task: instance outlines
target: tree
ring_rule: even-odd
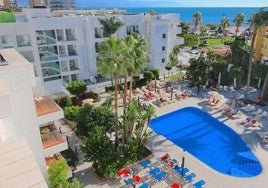
[[[171,70],[173,66],[171,64],[167,64],[165,67],[165,68],[168,72],[168,76],[170,76],[170,70]]]
[[[94,127],[99,126],[103,127],[104,131],[111,134],[111,133],[114,129],[115,123],[115,116],[108,106],[104,106],[94,107],[95,106],[89,104],[85,104],[80,110],[76,117],[77,127],[76,133],[80,136],[84,137],[88,137],[90,132],[92,131]]]
[[[78,106],[71,106],[69,107],[65,107],[64,110],[64,118],[71,121],[75,121],[80,109],[80,107]]]
[[[103,25],[104,29],[104,37],[109,37],[115,33],[123,24],[121,21],[116,20],[116,17],[112,16],[114,17],[107,18],[101,19],[103,18],[98,18],[98,21]]]
[[[245,17],[243,13],[240,13],[236,14],[236,15],[234,19],[234,22],[236,26],[236,30],[235,31],[237,37],[237,33],[239,32],[239,27],[241,27],[241,26],[244,22]]]
[[[257,33],[260,29],[261,28],[267,24],[268,24],[268,11],[265,10],[265,8],[261,8],[256,12],[258,13],[253,14],[249,21],[250,27],[250,28],[252,31],[252,37],[250,47],[250,55],[248,69],[247,83],[247,87],[245,90],[245,97],[247,100],[248,96],[248,93],[251,80],[251,76],[253,60],[254,50],[255,41]]]
[[[152,80],[154,77],[154,73],[153,75],[152,71],[148,70],[149,71],[144,71],[143,75],[147,82],[148,84],[148,81]]]
[[[119,158],[116,155],[115,149],[112,141],[107,135],[103,126],[97,126],[92,128],[90,132],[88,132],[88,136],[84,139],[83,144],[84,142],[84,146],[81,147],[81,149],[85,154],[85,160],[89,162],[93,162],[93,167],[99,172],[98,174],[102,173],[101,174],[105,177],[109,176],[108,175],[108,173],[106,169],[108,164],[111,164]]]
[[[139,75],[141,71],[142,71],[145,69],[146,65],[146,61],[148,53],[148,44],[144,37],[135,33],[133,33],[132,36],[134,40],[134,47],[132,51],[131,56],[133,60],[134,66],[132,66],[133,70],[130,71],[130,91],[133,91],[132,90],[133,86],[133,76],[138,74]],[[131,96],[131,92],[130,93],[129,96],[129,101],[130,103],[132,99]]]
[[[198,37],[197,35],[189,34],[183,34],[184,42],[183,46],[189,46],[187,47],[197,46],[199,43]]]
[[[62,187],[67,188],[81,188],[84,186],[75,178],[69,182],[67,179],[67,170],[68,166],[66,161],[65,160],[62,160],[52,163],[48,170],[48,174],[49,186],[51,188],[58,188]]]
[[[182,29],[182,34],[187,34],[188,32],[189,26],[187,22],[181,22],[180,25]]]
[[[225,31],[226,27],[229,27],[230,26],[230,22],[229,18],[228,18],[224,16],[221,20],[220,23],[220,27],[222,28],[223,32],[224,36],[225,35]]]
[[[69,83],[66,89],[73,95],[74,95],[79,98],[80,97],[85,93],[87,89],[86,84],[80,81],[74,81],[70,83]]]
[[[200,34],[201,36],[205,36],[206,35],[209,28],[205,25],[202,25],[200,28]]]
[[[117,123],[118,115],[118,80],[119,76],[123,73],[124,69],[124,64],[122,63],[124,60],[124,54],[121,52],[124,52],[124,47],[123,40],[114,37],[110,37],[109,39],[101,43],[100,42],[99,49],[100,49],[99,54],[99,59],[97,62],[97,66],[102,75],[106,75],[111,74],[114,85],[114,97],[115,103],[114,107],[115,115],[115,147],[118,147],[118,121]]]
[[[197,32],[197,28],[199,24],[199,23],[202,19],[202,15],[201,12],[198,11],[194,13],[193,18],[194,23],[195,27],[195,32]]]

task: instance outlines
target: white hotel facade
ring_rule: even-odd
[[[114,16],[125,24],[114,35],[121,38],[133,32],[137,32],[146,38],[149,44],[149,51],[150,57],[147,63],[147,68],[159,68],[161,73],[165,72],[165,66],[169,63],[168,55],[174,46],[183,43],[183,39],[177,36],[181,31],[179,24],[179,14],[160,14],[150,15],[149,13],[139,14],[128,14],[123,10],[118,10],[74,11],[54,11],[52,12],[48,9],[23,9],[22,14],[16,14],[16,23],[0,23],[0,49],[14,48],[30,62],[34,65],[35,75],[41,78],[46,90],[52,93],[63,92],[65,86],[72,81],[79,80],[90,80],[95,84],[98,77],[96,63],[96,59],[98,52],[98,44],[106,39],[103,35],[103,26],[99,23],[98,18],[108,18]]]

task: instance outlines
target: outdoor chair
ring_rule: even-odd
[[[174,173],[181,177],[182,176],[183,176],[190,171],[189,170],[188,168],[184,168],[182,172],[182,168],[177,165],[173,168]]]
[[[189,182],[193,181],[196,176],[196,174],[195,173],[191,173],[183,177],[183,180],[187,183],[191,183]]]
[[[167,173],[163,171],[160,172],[160,173],[152,177],[154,180],[154,181],[158,182],[162,180],[167,177]]]
[[[150,188],[150,185],[146,183],[143,183],[143,184],[138,187],[140,188]]]
[[[124,179],[125,184],[128,186],[133,186],[134,184],[132,180],[128,178],[129,179]]]
[[[172,186],[171,184],[169,188],[181,188],[181,185],[175,182],[174,184],[173,182]]]
[[[198,181],[192,184],[192,187],[195,188],[200,188],[205,187],[203,186],[207,183],[205,181],[201,179],[201,180]]]
[[[156,167],[152,169],[147,173],[151,176],[155,176],[155,175],[160,173],[161,171],[162,170],[158,167]]]
[[[140,163],[139,164],[140,167],[144,169],[151,165],[153,163],[149,160],[146,160]]]

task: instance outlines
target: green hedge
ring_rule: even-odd
[[[15,22],[16,21],[14,13],[2,12],[0,12],[0,23],[6,23]]]

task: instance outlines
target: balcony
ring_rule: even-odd
[[[42,124],[56,120],[61,119],[64,117],[62,109],[60,108],[50,96],[41,96],[37,97],[34,97],[35,106],[36,110],[37,118],[37,122],[39,125]]]
[[[43,127],[40,127],[40,132],[42,140],[43,148],[44,149],[48,149],[46,148],[52,147],[58,144],[64,143],[65,141],[64,137],[57,131],[57,129],[53,123]]]

